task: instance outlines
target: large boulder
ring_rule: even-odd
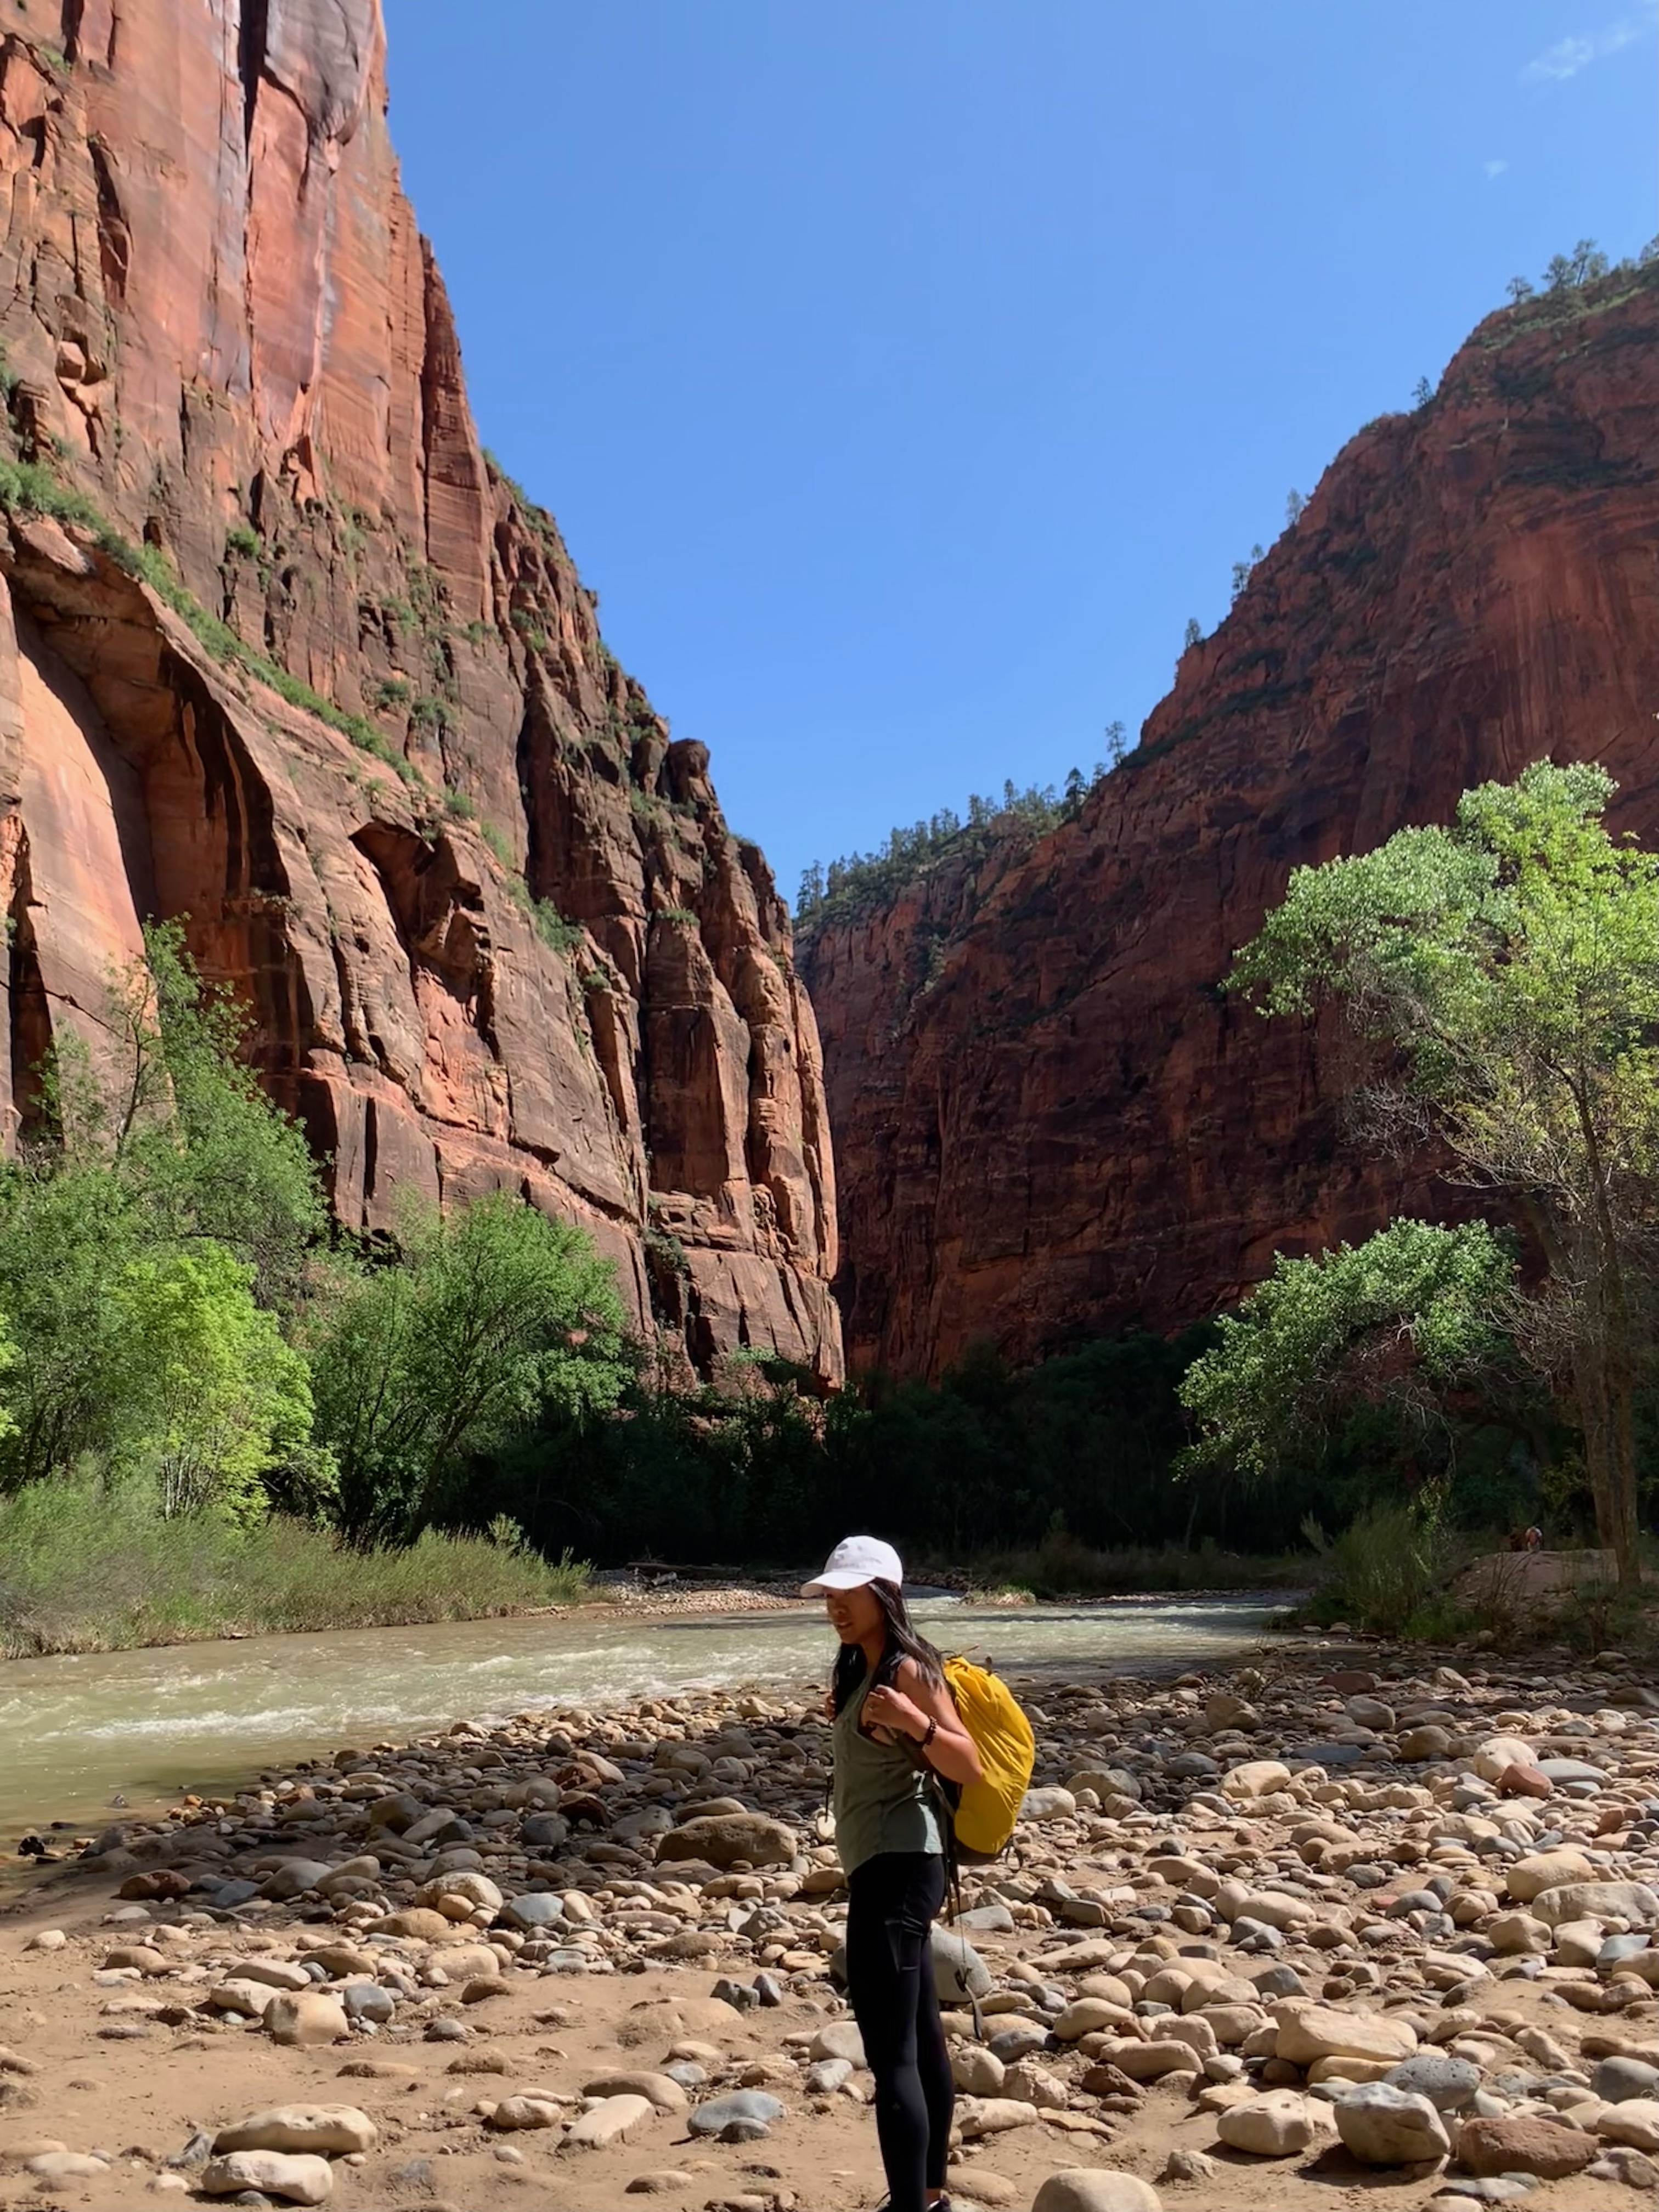
[[[1379,2081],[1359,2084],[1341,2097],[1334,2108],[1338,2131],[1345,2148],[1363,2164],[1376,2166],[1401,2166],[1441,2159],[1449,2153],[1450,2141],[1437,2109],[1428,2098]]]
[[[757,1813],[713,1814],[690,1820],[663,1833],[657,1840],[655,1856],[659,1863],[700,1859],[724,1870],[740,1860],[753,1868],[791,1865],[798,1852],[794,1832],[782,1822]]]
[[[211,2146],[216,2155],[251,2149],[337,2155],[368,2152],[375,2147],[379,2131],[374,2123],[361,2109],[345,2105],[295,2104],[258,2112],[217,2132]]]
[[[248,2192],[307,2206],[324,2204],[332,2190],[333,2176],[328,2160],[320,2155],[282,2154],[275,2151],[250,2149],[214,2158],[203,2168],[198,2185],[203,2193],[214,2196],[241,2196]]]

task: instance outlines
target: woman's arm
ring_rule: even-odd
[[[873,1688],[866,1695],[863,1718],[915,1741],[920,1747],[931,1722],[937,1725],[923,1753],[929,1764],[947,1779],[962,1784],[981,1779],[982,1770],[977,1749],[961,1721],[947,1686],[929,1682],[914,1661],[907,1658],[899,1662],[893,1686]]]

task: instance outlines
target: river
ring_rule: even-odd
[[[82,1829],[104,1825],[118,1796],[137,1814],[174,1802],[180,1790],[231,1786],[264,1769],[348,1744],[402,1740],[438,1724],[580,1704],[592,1707],[697,1686],[822,1684],[833,1644],[817,1606],[782,1612],[647,1619],[536,1617],[273,1637],[0,1662],[0,1851],[10,1852],[22,1830],[56,1820]],[[1279,1595],[1131,1600],[1077,1607],[981,1608],[944,1599],[921,1599],[915,1613],[945,1649],[986,1653],[1008,1674],[1069,1675],[1213,1663],[1255,1643]]]

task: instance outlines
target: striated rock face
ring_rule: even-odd
[[[311,1131],[349,1224],[388,1227],[406,1190],[447,1200],[502,1186],[592,1230],[642,1321],[663,1322],[700,1364],[740,1344],[779,1350],[831,1382],[840,1373],[833,1176],[816,1029],[765,860],[725,827],[700,744],[678,742],[610,655],[556,526],[501,478],[478,447],[444,286],[400,189],[386,131],[379,0],[14,0],[0,36],[0,330],[6,365],[0,455],[15,459],[0,527],[0,896],[12,927],[0,1096],[14,1134],[39,1112],[33,1067],[66,1023],[97,1053],[106,975],[138,951],[143,917],[183,917],[198,963],[250,1001],[262,1076]]]
[[[1613,825],[1659,842],[1659,568],[1654,533],[1659,468],[1659,268],[1614,276],[1582,295],[1492,316],[1471,336],[1425,409],[1373,423],[1350,442],[1214,635],[1189,651],[1131,759],[1058,831],[1005,841],[981,864],[943,859],[897,899],[820,924],[799,951],[822,1025],[841,1182],[845,1266],[839,1283],[854,1364],[931,1374],[982,1336],[1023,1359],[1078,1336],[1137,1323],[1164,1330],[1223,1308],[1267,1271],[1275,1248],[1297,1254],[1369,1233],[1397,1210],[1442,1212],[1468,1198],[1344,1141],[1340,1102],[1353,1063],[1338,1023],[1268,1024],[1217,992],[1231,956],[1282,894],[1291,867],[1371,848],[1403,824],[1448,819],[1462,790],[1546,757],[1601,760],[1622,784]]]

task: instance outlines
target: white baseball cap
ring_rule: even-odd
[[[896,1586],[902,1583],[903,1571],[899,1554],[890,1545],[866,1534],[846,1538],[834,1548],[818,1577],[801,1586],[802,1596],[817,1596],[829,1591],[853,1589],[879,1579]]]

